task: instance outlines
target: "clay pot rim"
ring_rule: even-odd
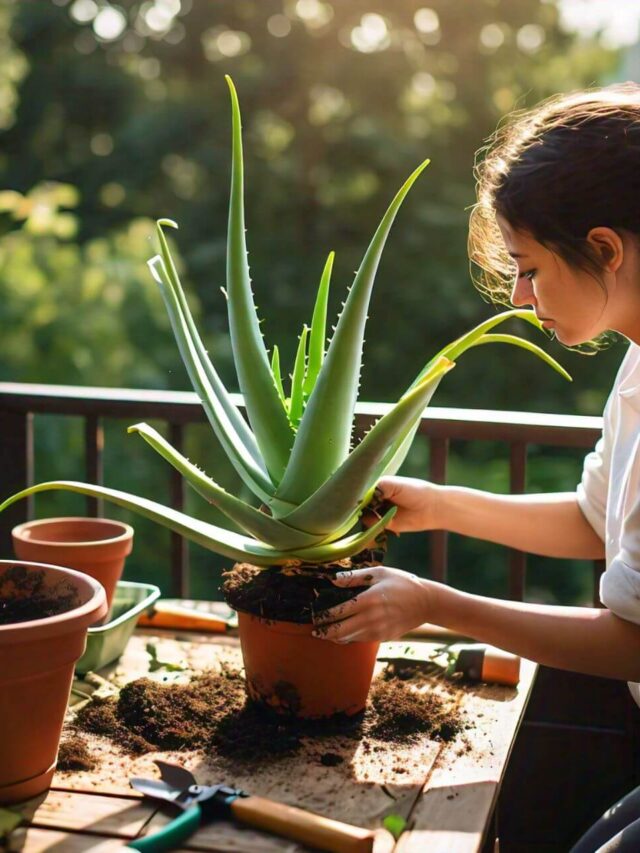
[[[0,560],[0,569],[17,565],[46,569],[60,576],[66,576],[78,588],[88,588],[90,595],[84,603],[65,612],[52,616],[4,625],[0,625],[0,644],[19,641],[28,641],[55,636],[75,630],[82,624],[88,626],[104,617],[107,611],[106,593],[102,584],[85,574],[75,570],[50,564],[19,560],[6,560]],[[26,632],[32,635],[27,637]]]
[[[132,526],[120,521],[104,518],[94,518],[86,516],[64,516],[26,521],[12,528],[12,536],[24,542],[40,546],[74,548],[79,549],[104,545],[114,544],[127,541],[133,537],[134,531]],[[122,532],[107,538],[78,540],[62,540],[40,539],[31,535],[27,536],[22,535],[26,530],[33,531],[51,524],[62,522],[81,523],[88,522],[95,524],[105,523],[121,528]]]

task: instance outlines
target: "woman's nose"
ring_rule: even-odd
[[[516,276],[511,294],[511,303],[518,308],[527,305],[533,305],[535,301],[533,291],[533,287],[530,279],[520,276]]]

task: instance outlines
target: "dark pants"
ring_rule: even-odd
[[[571,849],[570,853],[638,853],[640,849],[640,786],[632,791],[608,809]]]

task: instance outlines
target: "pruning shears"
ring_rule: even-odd
[[[241,790],[225,785],[202,786],[197,784],[193,774],[181,766],[155,759],[162,779],[132,778],[130,785],[145,796],[175,805],[181,813],[158,832],[129,842],[126,848],[153,853],[161,853],[177,848],[204,824],[217,820],[236,820],[255,828],[283,836],[329,853],[372,853],[375,835],[372,831],[333,820],[296,808],[257,796],[252,796]]]

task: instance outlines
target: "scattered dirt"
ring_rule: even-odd
[[[88,745],[85,739],[78,735],[70,735],[61,742],[59,749],[57,764],[57,771],[90,771],[96,768],[96,762],[89,752]]]
[[[451,710],[438,694],[428,692],[420,693],[413,689],[404,681],[393,679],[389,680],[379,679],[373,684],[369,700],[375,712],[375,718],[369,732],[376,739],[398,743],[415,741],[417,734],[428,734],[432,740],[449,742],[463,729],[463,724],[458,713]]]
[[[28,569],[21,565],[12,565],[0,574],[0,625],[14,624],[54,616],[68,611],[79,605],[78,594],[68,581],[62,580],[48,586],[45,582],[45,574],[43,570]]]
[[[298,720],[275,714],[247,700],[244,681],[239,671],[227,667],[218,672],[207,672],[196,676],[187,684],[165,684],[146,678],[131,682],[122,689],[118,697],[94,698],[78,712],[70,727],[72,734],[84,732],[107,736],[127,753],[134,754],[160,750],[196,750],[247,763],[293,755],[308,739],[322,747],[323,738],[343,737],[350,741],[360,741],[368,752],[376,742],[408,744],[426,735],[433,740],[450,741],[464,728],[465,723],[451,698],[435,692],[418,692],[414,686],[393,678],[380,677],[374,680],[368,704],[364,712],[354,717],[338,715],[323,721]],[[323,751],[316,756],[321,764],[331,767],[342,762],[342,756],[332,751]]]

